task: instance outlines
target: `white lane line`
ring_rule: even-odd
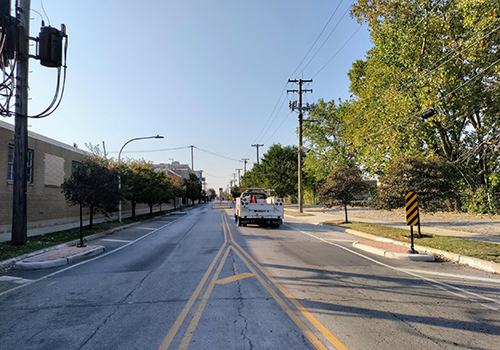
[[[492,299],[464,289],[450,285],[446,283],[442,282],[411,272],[386,264],[367,256],[348,248],[335,243],[330,242],[325,239],[316,236],[304,231],[295,228],[285,224],[284,226],[289,227],[294,230],[331,245],[335,246],[351,253],[359,256],[365,259],[373,262],[379,265],[386,267],[390,269],[404,273],[420,279],[438,288],[466,299],[470,298],[468,296],[462,295],[451,291],[450,288],[461,292],[496,304],[500,304],[500,300]]]
[[[150,230],[158,230],[155,228],[140,227],[134,227],[135,229]]]
[[[10,276],[1,276],[0,278],[0,282],[12,282],[18,284],[24,284],[32,282],[33,280]]]
[[[408,269],[400,268],[401,271],[408,272],[425,274],[429,274],[439,276],[460,279],[474,280],[479,281],[491,283],[496,283],[500,284],[500,279],[487,278],[471,276],[452,274],[439,272],[423,270]]]
[[[325,240],[330,241],[347,242],[348,242],[352,243],[356,241],[357,240],[347,239],[341,239],[329,238],[325,238]]]
[[[132,242],[130,240],[126,240],[112,239],[101,239],[101,241],[113,242],[124,243],[128,243]]]
[[[10,289],[0,293],[0,297],[11,292],[21,288],[43,280],[61,273],[76,267],[93,261],[104,257],[119,251],[147,237],[164,228],[189,215],[189,214],[182,216],[175,220],[164,225],[159,228],[140,237],[118,248],[111,251],[95,257],[75,264],[68,267],[52,273],[27,283]]]

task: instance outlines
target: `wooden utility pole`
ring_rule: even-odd
[[[19,6],[16,10],[16,15],[19,21],[19,44],[17,56],[16,84],[15,123],[14,148],[14,172],[13,195],[13,207],[12,222],[11,245],[24,245],[27,241],[27,192],[28,130],[28,84],[29,62],[29,35],[30,13],[30,0],[19,0]]]
[[[297,80],[290,80],[290,78],[287,82],[298,83],[298,90],[287,90],[287,92],[298,92],[298,107],[294,104],[289,105],[293,111],[296,107],[299,113],[298,120],[299,123],[298,128],[298,200],[299,212],[302,213],[303,211],[303,199],[302,176],[302,147],[303,149],[302,141],[303,119],[303,112],[304,108],[302,106],[302,92],[312,92],[312,89],[302,90],[302,83],[312,82],[312,79],[308,80],[299,79]],[[306,110],[308,109],[306,106]]]
[[[244,176],[246,173],[246,165],[249,159],[247,158],[243,158],[245,159],[241,159],[244,163]]]
[[[256,147],[257,151],[257,164],[259,164],[259,147],[261,147],[265,145],[263,144],[254,144],[256,145],[251,145],[252,147]]]
[[[194,173],[194,163],[193,150],[194,146],[193,145],[189,146],[191,147],[191,169]]]
[[[242,185],[241,184],[241,176],[240,171],[244,169],[238,168],[240,169],[236,169],[238,172],[238,186]]]

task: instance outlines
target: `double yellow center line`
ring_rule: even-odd
[[[197,326],[215,285],[217,284],[221,285],[246,278],[255,277],[281,307],[317,349],[328,349],[308,327],[296,313],[290,307],[275,291],[270,285],[257,271],[254,266],[266,277],[313,326],[339,350],[348,350],[345,346],[304,307],[256,261],[235,241],[228,223],[227,218],[225,213],[221,213],[223,225],[224,238],[224,242],[199,284],[174,323],[158,350],[164,350],[168,349],[204,287],[216,265],[221,255],[223,255],[208,286],[205,291],[186,331],[178,349],[184,350],[188,348]],[[231,250],[237,254],[238,256],[251,272],[239,274],[234,266],[235,274],[236,275],[218,280],[221,271]],[[229,235],[230,243],[228,240]]]

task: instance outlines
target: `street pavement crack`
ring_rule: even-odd
[[[240,333],[243,339],[247,341],[249,345],[249,349],[253,349],[253,344],[251,340],[249,339],[247,335],[248,331],[248,322],[247,318],[243,315],[243,310],[244,306],[242,294],[241,289],[241,282],[237,280],[238,290],[238,295],[237,299],[239,300],[238,312],[238,316],[242,319],[244,324],[244,328],[242,328],[241,333]],[[232,254],[233,266],[237,266],[235,264],[235,259],[232,252]]]
[[[78,349],[79,350],[83,349],[90,341],[99,331],[102,327],[104,327],[107,323],[116,313],[120,308],[133,293],[140,288],[144,281],[148,278],[150,274],[154,272],[154,270],[150,270],[136,285],[116,306],[113,312],[110,313],[105,319],[92,333],[88,338]]]

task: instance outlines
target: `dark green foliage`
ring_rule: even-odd
[[[236,198],[240,197],[241,193],[241,191],[239,187],[237,186],[233,186],[231,189],[231,194],[233,199]]]
[[[460,178],[460,174],[456,171],[450,163],[441,158],[406,157],[408,158],[399,158],[391,162],[385,174],[379,178],[380,184],[377,195],[374,200],[374,204],[377,208],[386,209],[393,209],[405,206],[405,194],[411,191],[418,193],[418,199],[419,207],[426,210],[459,209],[459,201],[457,191],[457,184]]]
[[[65,181],[62,186],[66,200],[73,205],[81,205],[90,209],[90,215],[89,226],[92,227],[94,213],[99,212],[107,214],[117,210],[117,206],[121,195],[118,185],[118,174],[114,169],[109,169],[104,163],[92,158],[87,158],[75,168],[70,178]]]
[[[241,189],[250,187],[267,188],[275,189],[274,196],[281,197],[291,196],[297,194],[298,173],[298,157],[297,150],[291,146],[282,146],[279,144],[273,144],[264,155],[260,164],[256,165],[241,178]]]
[[[189,178],[184,180],[184,184],[186,189],[186,197],[191,200],[193,205],[194,205],[194,201],[200,199],[202,196],[202,185],[197,175],[193,173],[190,173]]]
[[[347,211],[347,206],[353,201],[363,195],[368,194],[369,190],[368,185],[363,180],[359,169],[346,166],[339,166],[333,170],[331,174],[327,178],[319,193],[319,200],[325,207],[329,208],[337,204],[343,204],[345,211],[345,221],[348,222]]]

